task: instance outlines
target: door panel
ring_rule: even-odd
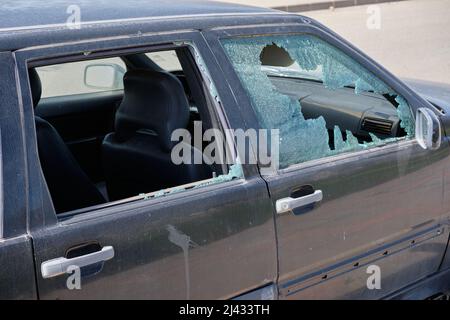
[[[8,239],[2,239],[0,242],[0,264],[1,268],[0,273],[0,300],[15,299],[37,299],[37,291],[35,279],[33,257],[31,238],[25,235]]]
[[[114,116],[123,96],[123,90],[119,91],[92,93],[46,98],[42,98],[35,111],[36,115],[46,120],[53,125],[70,149],[82,168],[86,172],[93,182],[98,182],[104,180],[102,174],[100,147],[105,135],[113,131]]]
[[[256,165],[244,165],[245,178],[172,193],[162,196],[133,202],[129,199],[87,212],[65,217],[56,217],[46,196],[45,184],[41,180],[34,133],[26,127],[27,145],[31,151],[27,153],[29,163],[35,166],[30,171],[29,181],[34,181],[32,192],[43,196],[36,203],[36,213],[31,220],[37,282],[40,298],[47,299],[120,299],[170,299],[229,298],[242,295],[268,285],[276,283],[277,269],[275,228],[272,206],[265,181],[260,177]],[[143,33],[141,37],[122,37],[54,46],[16,53],[20,74],[27,74],[26,64],[30,54],[36,57],[56,56],[62,52],[67,56],[69,52],[77,55],[81,52],[104,52],[105,48],[125,49],[132,51],[131,47],[141,48],[146,44],[155,45],[186,42],[195,44],[195,57],[201,57],[203,71],[208,67],[209,75],[216,76],[219,68],[201,34],[197,31],[160,33],[149,33],[145,27],[138,26]],[[82,267],[81,290],[69,290],[67,286],[68,274],[44,279],[40,270],[42,263],[56,258],[89,255],[94,250],[110,246],[114,249],[114,257],[87,269]],[[212,119],[216,113],[225,112],[213,103],[219,95],[221,104],[226,110],[228,122],[220,122],[224,127],[243,128],[238,108],[226,83],[221,81],[214,85],[218,96],[211,97],[211,106],[204,112],[210,112]],[[29,111],[27,121],[31,121],[33,114]],[[209,78],[207,89],[214,87]],[[27,82],[22,80],[23,88],[27,88]]]
[[[405,237],[397,244],[389,243],[383,247],[376,248],[369,254],[365,254],[331,266],[321,274],[311,276],[296,285],[286,283],[282,288],[284,298],[289,299],[378,299],[386,296],[387,292],[393,292],[404,287],[406,283],[411,283],[423,279],[439,267],[440,259],[436,259],[437,252],[445,247],[448,237],[448,232],[440,232],[446,229],[433,227],[419,233],[411,233],[411,237]],[[367,282],[372,273],[367,271],[374,265],[380,268],[381,289],[368,289]],[[411,245],[413,240],[416,245]]]
[[[80,290],[69,290],[66,285],[69,274],[44,280],[39,270],[37,275],[41,298],[48,299],[204,299],[229,298],[274,281],[276,276],[276,256],[275,233],[271,206],[264,180],[255,178],[248,181],[235,181],[199,190],[194,190],[162,198],[150,200],[146,203],[128,204],[101,211],[84,214],[70,218],[53,227],[33,235],[37,267],[47,260],[65,256],[68,249],[81,244],[96,241],[101,247],[113,246],[115,254],[111,260],[104,262],[102,270],[98,274],[82,276]]]
[[[441,221],[446,210],[443,191],[449,158],[449,148],[446,142],[439,151],[424,151],[414,140],[334,160],[328,159],[319,164],[308,166],[299,166],[267,180],[273,201],[287,197],[297,186],[310,185],[323,192],[323,200],[308,211],[298,215],[290,213],[277,214],[277,224],[280,276],[279,281],[281,298],[380,298],[438,270],[448,237],[448,228]],[[378,265],[381,270],[381,290],[368,290],[366,282],[369,276],[366,272],[369,265]]]

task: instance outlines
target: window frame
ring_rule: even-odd
[[[253,165],[242,165],[243,177],[239,179],[213,184],[196,189],[190,189],[177,193],[149,199],[142,195],[142,201],[136,201],[135,197],[107,203],[103,205],[84,208],[83,212],[73,211],[56,215],[49,192],[44,179],[38,156],[35,126],[34,121],[34,113],[28,76],[28,68],[58,63],[71,62],[104,58],[133,53],[142,53],[174,48],[189,47],[195,52],[194,60],[199,56],[209,69],[200,68],[195,60],[202,81],[212,80],[209,84],[215,86],[214,92],[218,92],[221,97],[210,97],[213,104],[208,112],[212,120],[219,125],[222,132],[226,129],[236,127],[244,127],[239,118],[229,118],[223,107],[224,103],[230,109],[238,109],[233,103],[232,94],[228,87],[213,81],[210,74],[217,72],[218,67],[203,37],[196,31],[186,31],[178,33],[171,32],[145,35],[139,38],[119,37],[97,42],[87,41],[75,44],[71,43],[64,43],[18,50],[15,54],[21,90],[20,98],[23,110],[23,119],[22,128],[25,136],[24,141],[28,151],[27,155],[28,189],[27,197],[31,208],[27,212],[29,219],[30,229],[53,225],[64,222],[81,221],[113,214],[118,214],[141,207],[147,207],[165,202],[178,201],[185,197],[195,197],[206,192],[213,192],[218,188],[226,188],[241,184],[250,178],[258,175],[258,169]],[[235,146],[228,141],[229,146],[235,154]],[[193,184],[199,184],[208,180],[198,181]]]
[[[17,80],[16,64],[15,63],[13,52],[9,51],[0,52],[0,73],[2,76],[0,80],[0,94],[2,94],[2,101],[0,105],[0,177],[1,187],[0,210],[0,242],[4,242],[7,246],[9,239],[13,239],[27,234],[28,227],[27,214],[27,185],[25,176],[26,156],[26,151],[23,141],[23,136],[21,124],[20,86]]]
[[[435,107],[417,94],[399,79],[361,51],[329,29],[321,25],[311,22],[308,18],[299,17],[300,23],[290,23],[279,25],[259,25],[217,28],[204,33],[218,61],[222,61],[221,67],[235,95],[240,102],[240,108],[245,116],[248,123],[255,128],[262,128],[260,124],[250,99],[222,44],[222,40],[246,37],[292,35],[306,35],[313,36],[335,48],[355,61],[406,100],[411,110],[412,116],[415,122],[415,111],[421,107],[427,107],[438,112]],[[271,176],[277,176],[307,168],[318,166],[330,161],[351,161],[356,158],[376,152],[392,152],[395,148],[399,148],[417,144],[417,139],[414,137],[410,139],[405,139],[362,150],[351,151],[298,163],[292,164],[285,168],[276,170]]]

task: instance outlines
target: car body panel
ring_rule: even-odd
[[[44,28],[48,29],[55,26],[59,26],[65,23],[74,10],[68,10],[75,6],[82,7],[82,23],[87,24],[107,22],[117,24],[124,21],[128,21],[135,22],[144,19],[157,17],[163,19],[174,17],[194,17],[201,18],[206,15],[231,15],[276,13],[277,11],[265,8],[227,3],[223,3],[216,1],[186,0],[182,0],[183,3],[166,0],[153,1],[149,0],[132,0],[128,1],[112,0],[108,0],[108,6],[103,3],[79,0],[49,0],[44,3],[39,3],[32,1],[7,1],[3,4],[0,16],[0,29],[14,30],[32,28]]]
[[[280,294],[288,298],[349,298],[353,299],[380,298],[400,288],[438,271],[448,240],[448,229],[443,222],[445,210],[442,188],[446,183],[445,172],[449,158],[448,145],[442,151],[431,154],[425,152],[417,144],[392,147],[391,152],[373,151],[357,156],[284,173],[277,177],[267,179],[274,201],[289,196],[291,190],[303,185],[310,185],[323,192],[324,198],[318,206],[302,215],[285,214],[277,216],[277,227],[280,267]],[[366,272],[369,265],[377,265],[382,271],[382,286],[380,290],[368,290],[366,283],[369,276]],[[415,190],[424,190],[428,196],[418,197]]]
[[[438,83],[434,82],[415,79],[404,79],[405,83],[415,90],[427,100],[429,101],[446,113],[450,113],[450,84]]]

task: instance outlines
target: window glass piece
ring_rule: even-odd
[[[406,100],[396,94],[391,88],[349,57],[325,42],[315,37],[307,35],[291,35],[287,36],[262,36],[223,40],[223,46],[245,89],[248,93],[261,125],[264,129],[280,129],[280,168],[286,167],[290,165],[350,151],[354,151],[395,141],[399,138],[412,137],[414,133],[414,120]],[[360,128],[362,121],[367,117],[375,118],[377,127]],[[398,134],[395,129],[399,126],[405,131]]]
[[[334,147],[335,152],[341,152],[350,151],[354,150],[361,149],[362,146],[359,143],[356,137],[355,138],[351,132],[347,130],[346,133],[346,140],[343,139],[342,133],[338,126],[334,126]]]
[[[412,137],[414,136],[415,124],[414,119],[412,115],[411,110],[407,102],[403,97],[399,96],[397,96],[395,100],[398,104],[397,111],[399,117],[402,121],[401,120],[400,125],[406,132],[408,137]]]
[[[237,163],[230,166],[228,174],[222,175],[220,175],[204,183],[201,183],[195,186],[195,188],[203,187],[208,185],[230,181],[234,179],[239,179],[244,177],[242,166],[241,164]]]
[[[218,176],[207,181],[196,184],[192,189],[195,189],[215,184],[220,183],[227,182],[236,179],[243,178],[244,176],[241,164],[237,163],[230,166],[228,174]],[[187,190],[185,188],[179,187],[174,188],[166,189],[158,191],[153,194],[153,198],[156,198],[176,193]],[[150,198],[152,197],[147,197]]]

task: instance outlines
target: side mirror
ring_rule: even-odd
[[[438,117],[434,112],[427,108],[419,108],[416,113],[416,119],[415,132],[416,138],[420,146],[426,149],[434,150],[439,148],[441,143],[442,134],[442,130],[440,121]]]
[[[104,63],[97,64],[91,64],[85,67],[84,74],[84,82],[85,86],[96,89],[109,90],[121,89],[123,81],[123,75],[125,74],[125,70],[120,66],[116,64]]]

